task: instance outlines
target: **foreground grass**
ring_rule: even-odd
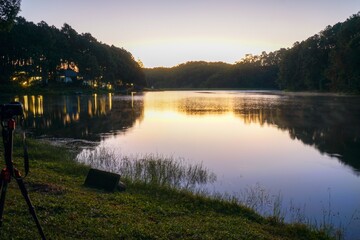
[[[89,168],[73,161],[75,155],[67,150],[52,146],[33,140],[28,142],[31,163],[30,174],[25,180],[32,201],[45,233],[48,239],[329,239],[323,232],[313,231],[304,225],[279,223],[273,218],[263,218],[251,210],[230,202],[206,198],[187,192],[158,187],[152,185],[138,184],[127,182],[127,190],[123,192],[108,193],[83,187],[83,183]],[[0,239],[39,239],[39,235],[23,198],[14,180],[11,181],[7,192],[3,225],[0,229]],[[14,159],[21,170],[22,150],[19,143],[15,143]],[[3,146],[0,139],[0,157],[3,165]]]

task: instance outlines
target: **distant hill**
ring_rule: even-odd
[[[157,88],[276,88],[277,86],[275,82],[277,74],[277,65],[260,65],[252,63],[240,63],[233,65],[220,62],[202,62],[188,62],[172,68],[161,68],[145,69],[146,78],[148,85]]]
[[[345,22],[326,27],[323,31],[301,42],[294,43],[293,47],[268,53],[264,52],[260,55],[256,56],[249,54],[235,64],[199,62],[189,62],[170,68],[162,68],[144,69],[148,85],[158,88],[275,88],[296,91],[327,91],[360,93],[360,12],[348,18]]]

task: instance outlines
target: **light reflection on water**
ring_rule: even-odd
[[[282,195],[282,206],[287,209],[291,206],[302,208],[308,218],[321,222],[330,205],[333,215],[331,221],[336,225],[341,224],[346,227],[350,239],[360,235],[360,220],[350,219],[357,210],[355,217],[360,217],[360,98],[333,95],[285,94],[280,92],[238,91],[217,91],[213,92],[152,92],[141,95],[130,96],[104,95],[82,96],[26,96],[15,99],[23,102],[28,125],[36,135],[46,135],[58,137],[78,138],[101,142],[99,146],[107,148],[119,155],[135,155],[158,154],[183,158],[190,162],[201,163],[217,175],[217,182],[207,188],[211,191],[226,193],[241,197],[243,190],[262,187],[272,196]]]
[[[104,139],[101,145],[123,155],[135,155],[152,153],[182,157],[191,162],[201,162],[212,171],[216,173],[218,181],[208,188],[212,191],[227,193],[241,197],[243,190],[262,186],[273,197],[281,195],[284,208],[300,208],[311,221],[321,221],[328,211],[331,211],[331,223],[346,225],[350,222],[352,226],[347,226],[347,230],[354,236],[360,235],[356,227],[360,225],[359,220],[351,220],[352,215],[360,209],[360,195],[359,162],[355,162],[359,154],[359,115],[355,106],[359,99],[335,97],[282,95],[251,92],[227,92],[205,93],[183,92],[161,92],[159,93],[147,93],[144,97],[144,120],[123,134]],[[332,157],[335,153],[340,158]],[[337,146],[344,143],[345,147]],[[272,207],[267,212],[272,213]]]

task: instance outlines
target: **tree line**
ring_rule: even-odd
[[[308,90],[331,91],[360,92],[360,11],[342,23],[338,23],[333,26],[329,26],[319,33],[300,43],[296,42],[291,49],[287,50],[285,55],[279,66],[279,72],[278,83],[281,88],[286,88],[292,90]]]
[[[132,55],[124,49],[102,43],[97,40],[89,33],[78,34],[70,25],[65,23],[61,29],[48,25],[45,21],[35,24],[15,15],[20,11],[20,0],[0,0],[0,84],[5,84],[15,80],[19,82],[29,83],[31,79],[39,80],[44,85],[59,79],[59,75],[64,75],[64,70],[71,70],[76,73],[76,78],[99,85],[110,84],[114,86],[138,85],[159,88],[238,88],[285,89],[293,91],[315,91],[360,92],[360,12],[348,18],[345,22],[326,27],[323,31],[301,42],[295,42],[291,48],[284,48],[269,53],[263,52],[259,55],[248,54],[234,65],[221,62],[210,63],[201,61],[189,62],[170,68],[164,68],[142,69],[142,65],[135,61]]]
[[[285,89],[293,91],[311,91],[360,92],[360,12],[348,18],[345,22],[326,27],[323,31],[301,42],[295,42],[291,48],[284,48],[269,53],[263,52],[259,55],[253,55],[249,54],[235,64],[199,62],[189,62],[170,68],[162,68],[144,69],[148,85],[160,88],[266,88]]]
[[[85,33],[79,34],[69,25],[65,23],[61,29],[49,25],[43,21],[37,24],[27,21],[21,17],[17,17],[12,25],[11,29],[3,29],[0,33],[0,84],[5,84],[10,82],[15,79],[30,79],[35,77],[41,80],[42,85],[55,81],[63,71],[68,69],[76,72],[77,79],[90,80],[98,84],[110,83],[114,85],[119,85],[133,84],[141,86],[145,86],[145,77],[142,69],[129,52],[124,49],[102,43],[97,40],[89,33]]]
[[[273,89],[277,87],[275,82],[278,70],[276,65],[260,65],[260,62],[255,63],[251,62],[240,62],[234,65],[221,62],[211,62],[197,61],[195,62],[188,62],[172,68],[162,68],[145,69],[146,80],[149,87],[160,88],[253,88],[264,88]]]

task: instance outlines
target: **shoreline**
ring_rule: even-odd
[[[49,86],[44,87],[42,86],[36,86],[25,88],[11,84],[2,85],[0,92],[3,95],[14,95],[18,94],[27,95],[56,95],[60,94],[67,95],[77,95],[102,94],[112,93],[115,94],[122,94],[124,93],[114,90],[100,89],[88,88],[84,87],[58,83],[53,83]],[[355,93],[337,92],[330,92],[308,91],[292,91],[276,89],[260,89],[256,88],[252,89],[244,88],[164,88],[154,89],[145,87],[141,92],[152,92],[175,91],[210,91],[238,91],[261,92],[263,91],[268,92],[275,92],[279,93],[283,95],[296,96],[353,96],[355,97],[360,95]]]
[[[198,239],[199,235],[203,239],[212,239],[220,237],[227,239],[331,239],[324,230],[315,230],[303,224],[286,224],[273,217],[264,218],[249,209],[228,201],[212,199],[188,192],[148,184],[132,182],[122,178],[128,187],[125,192],[108,193],[98,190],[87,188],[83,186],[89,167],[78,163],[74,161],[74,153],[62,147],[50,145],[35,139],[29,138],[28,143],[30,162],[30,174],[25,181],[29,191],[29,195],[37,211],[38,218],[42,225],[47,238],[63,238],[72,237],[78,239],[92,239],[96,238],[115,239],[120,237],[126,239],[152,238],[175,239]],[[12,181],[9,187],[10,193],[6,202],[13,202],[6,205],[4,216],[4,222],[0,236],[7,240],[10,236],[18,238],[37,238],[38,234],[32,226],[33,222],[29,217],[18,190]],[[14,144],[14,150],[15,162],[21,162],[22,150],[21,141],[17,140]],[[24,226],[30,226],[19,230],[19,223]],[[0,153],[3,153],[1,141]],[[8,215],[12,213],[16,213],[12,217]],[[14,197],[19,200],[13,201]]]

